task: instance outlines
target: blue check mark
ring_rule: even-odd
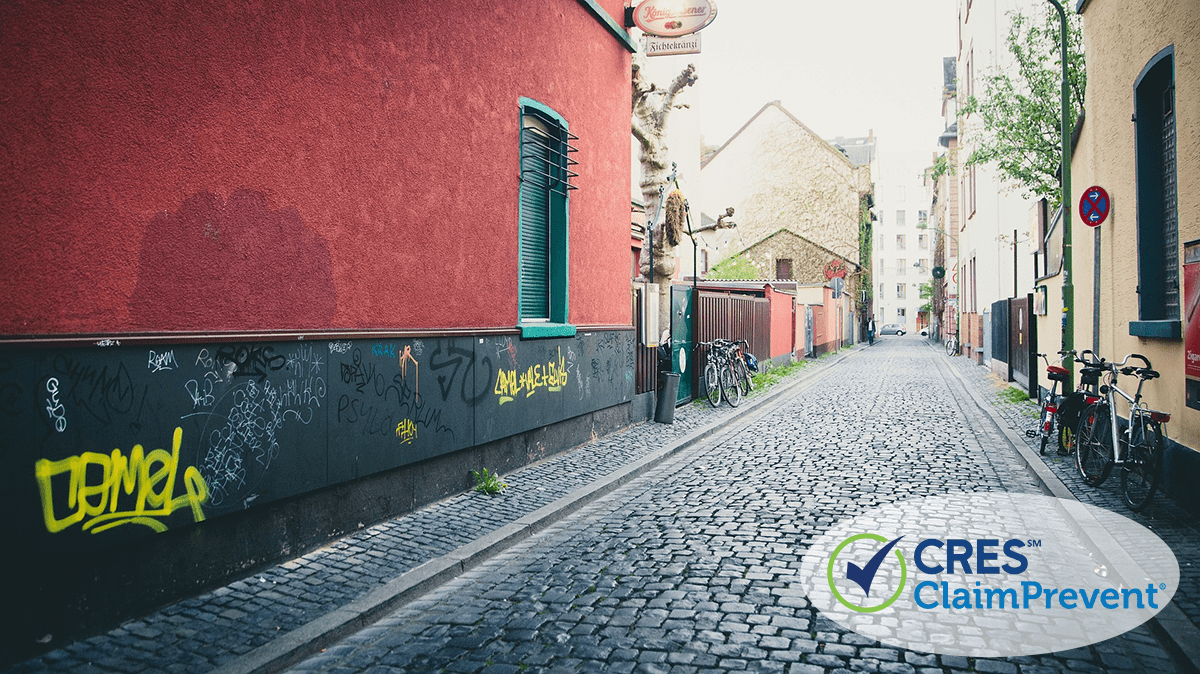
[[[847,564],[846,578],[860,586],[866,595],[869,595],[869,590],[878,569],[881,564],[891,550],[904,536],[900,536],[888,543],[872,557],[863,568],[851,562]]]

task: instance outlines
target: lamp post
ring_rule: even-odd
[[[1072,273],[1073,268],[1072,259],[1071,194],[1070,151],[1070,138],[1068,60],[1068,25],[1065,11],[1059,0],[1048,0],[1056,9],[1060,18],[1061,75],[1061,135],[1062,157],[1061,161],[1062,179],[1063,267],[1063,280],[1062,293],[1063,301],[1062,350],[1070,350],[1074,349],[1074,328],[1073,323],[1074,299]],[[1063,362],[1068,369],[1073,369],[1073,363],[1069,359]]]

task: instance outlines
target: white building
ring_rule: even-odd
[[[875,208],[879,220],[874,223],[872,249],[874,315],[878,329],[887,324],[898,323],[909,332],[915,332],[927,324],[928,316],[920,312],[920,308],[931,300],[921,297],[921,286],[931,281],[933,253],[933,233],[923,227],[930,217],[922,176],[923,167],[904,156],[887,153],[887,141],[879,142]]]
[[[1023,297],[1032,290],[1034,248],[1028,233],[1032,203],[1011,186],[1004,185],[991,166],[964,167],[965,162],[978,145],[981,123],[977,116],[966,116],[959,120],[958,151],[955,158],[955,176],[959,182],[961,230],[958,236],[960,307],[963,314],[963,341],[977,348],[984,342],[980,319],[995,301],[1012,297]],[[1029,16],[1040,16],[1049,6],[1042,0],[959,0],[958,16],[960,40],[957,63],[958,93],[961,101],[972,95],[983,94],[982,79],[989,72],[1013,69],[1013,61],[1005,42],[1010,27],[1009,12],[1022,12]]]

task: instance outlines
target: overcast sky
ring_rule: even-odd
[[[702,54],[661,58],[680,65],[695,62],[703,85],[679,99],[692,105],[707,145],[721,145],[765,103],[776,100],[823,138],[864,136],[874,128],[885,171],[899,170],[917,175],[930,160],[943,126],[940,107],[943,56],[957,56],[956,2],[952,0],[716,0],[718,9],[716,20],[702,32]]]

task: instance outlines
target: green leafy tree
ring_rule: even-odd
[[[1057,173],[1061,159],[1061,64],[1060,21],[1056,12],[1050,10],[1040,21],[1016,12],[1009,12],[1010,26],[1006,42],[1014,61],[1014,70],[993,69],[981,78],[982,96],[968,96],[960,112],[963,117],[977,116],[982,125],[979,141],[964,165],[994,164],[1002,177],[1034,197],[1045,198],[1056,207],[1062,199]],[[1077,14],[1068,14],[1068,71],[1070,128],[1083,114],[1086,85],[1086,72],[1082,47],[1081,21]]]
[[[932,308],[932,301],[934,294],[934,288],[932,282],[922,282],[919,287],[919,299],[931,300],[921,305],[918,312],[929,312]]]
[[[761,275],[757,267],[743,256],[739,254],[722,261],[709,270],[706,278],[718,280],[755,280],[760,279]]]

